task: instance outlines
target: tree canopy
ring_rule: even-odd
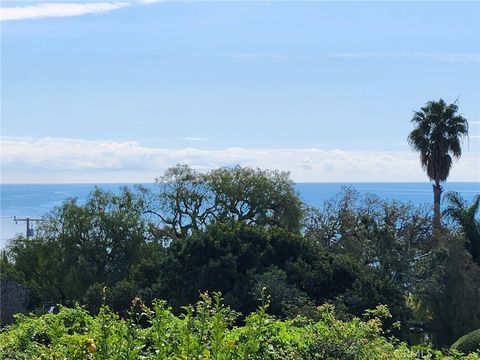
[[[138,188],[145,200],[146,212],[153,215],[152,219],[157,219],[157,234],[169,238],[183,238],[215,221],[233,220],[244,223],[282,227],[292,230],[299,230],[302,217],[301,202],[288,173],[240,167],[222,168],[205,173],[201,173],[185,165],[178,165],[169,169],[160,177],[156,181],[160,192],[153,192],[143,187]]]

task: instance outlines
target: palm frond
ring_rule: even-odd
[[[480,206],[480,195],[476,195],[473,200],[471,204],[468,208],[467,211],[470,217],[474,219],[476,215],[479,210]]]
[[[465,200],[461,196],[458,192],[447,192],[444,197],[444,200],[448,205],[443,212],[444,215],[456,221],[460,221],[464,216],[466,204]]]
[[[419,111],[415,112],[411,120],[416,126],[408,135],[407,140],[412,149],[420,153],[420,160],[422,168],[426,171],[429,178],[444,181],[448,178],[450,170],[452,166],[452,157],[457,159],[461,157],[461,140],[468,135],[468,121],[460,115],[457,115],[458,107],[456,103],[448,105],[443,99],[436,101],[430,101]]]

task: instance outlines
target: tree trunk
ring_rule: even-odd
[[[435,184],[433,185],[434,199],[434,215],[433,224],[434,230],[440,230],[441,228],[441,220],[440,205],[441,195],[443,190],[441,186],[440,187],[440,183],[439,179],[435,179]]]

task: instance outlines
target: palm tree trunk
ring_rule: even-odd
[[[434,186],[433,184],[434,200],[434,215],[433,224],[434,230],[439,230],[441,227],[441,220],[440,205],[441,195],[443,190],[441,186],[440,187],[440,182],[438,178],[437,180],[436,178]]]

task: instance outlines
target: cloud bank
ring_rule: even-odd
[[[290,171],[293,179],[299,182],[329,181],[333,182],[390,181],[425,181],[426,177],[420,168],[417,154],[407,151],[388,152],[372,151],[348,151],[337,149],[326,150],[317,148],[268,149],[226,148],[222,149],[168,148],[146,147],[136,142],[128,141],[104,141],[58,138],[24,138],[2,137],[0,141],[2,169],[1,179],[2,183],[24,183],[47,182],[53,183],[70,182],[151,182],[168,168],[178,163],[185,163],[200,170],[205,170],[238,164],[246,166]],[[465,152],[461,160],[455,164],[449,179],[453,181],[480,181],[479,155]]]

